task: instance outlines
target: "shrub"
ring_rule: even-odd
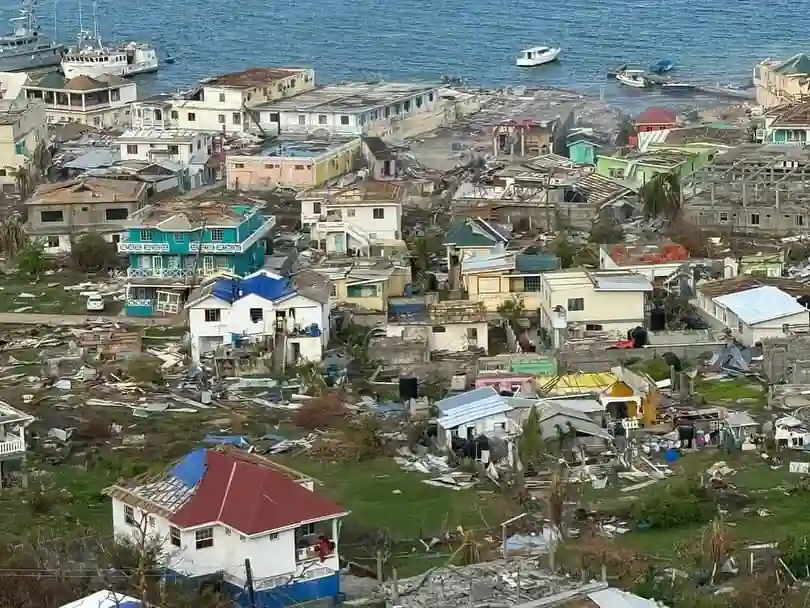
[[[673,480],[660,489],[645,497],[634,506],[633,515],[638,522],[643,522],[653,529],[668,529],[691,524],[708,522],[716,511],[716,505],[706,490],[700,486],[698,481],[694,479],[687,480]]]
[[[294,414],[292,421],[298,427],[309,430],[333,428],[342,425],[347,413],[339,397],[332,393],[306,401]]]
[[[117,256],[115,247],[112,243],[105,241],[103,237],[99,234],[94,232],[90,232],[74,240],[71,245],[72,259],[81,270],[86,271],[98,271],[115,262]]]

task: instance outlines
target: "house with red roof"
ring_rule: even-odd
[[[666,108],[658,107],[651,107],[638,115],[633,121],[634,128],[636,133],[659,131],[671,129],[677,127],[677,114],[673,111]],[[638,136],[631,136],[629,143],[634,146],[637,144]]]
[[[321,599],[336,598],[339,592],[338,531],[340,519],[349,514],[344,508],[314,492],[313,480],[260,456],[229,447],[196,449],[159,477],[113,486],[104,491],[112,498],[113,529],[117,538],[142,542],[144,538],[160,545],[165,567],[170,573],[189,578],[220,579],[239,605],[247,601],[247,577],[245,561],[249,559],[257,606],[278,607]]]

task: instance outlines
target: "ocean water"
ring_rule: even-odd
[[[810,0],[638,0],[569,0],[565,2],[498,0],[479,2],[459,0],[309,0],[243,0],[237,4],[220,0],[132,0],[128,2],[98,1],[99,26],[104,39],[149,41],[176,58],[176,63],[138,80],[142,94],[191,86],[204,77],[260,65],[313,66],[320,82],[348,79],[437,79],[446,73],[480,86],[524,85],[534,87],[551,86],[613,97],[645,95],[605,80],[606,69],[626,62],[643,68],[667,56],[678,61],[678,77],[688,82],[721,83],[749,81],[754,63],[766,57],[784,57],[805,50],[810,29]],[[56,16],[58,39],[71,42],[79,28],[78,1],[58,0],[53,4],[45,0],[39,10],[41,25],[50,33]],[[520,49],[537,44],[555,44],[564,48],[560,63],[535,69],[516,68],[513,61]],[[1,14],[13,17],[17,6],[12,0],[0,0]],[[85,27],[91,26],[91,4],[84,4]]]

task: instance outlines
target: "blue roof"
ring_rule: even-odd
[[[229,279],[220,279],[215,282],[211,293],[215,297],[226,302],[231,303],[249,294],[254,294],[270,301],[274,301],[296,292],[289,280],[269,277],[265,275],[257,275],[246,279],[235,280]]]
[[[206,452],[206,448],[200,448],[190,453],[180,462],[173,467],[168,473],[177,479],[186,487],[191,488],[195,486],[202,478],[205,472]]]

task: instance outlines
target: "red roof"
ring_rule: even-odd
[[[185,528],[218,522],[234,529],[245,535],[252,535],[280,529],[315,520],[337,516],[347,513],[344,508],[312,492],[278,471],[253,461],[249,461],[231,454],[206,449],[205,460],[205,472],[193,495],[169,520],[177,526]]]
[[[635,124],[640,125],[650,125],[673,124],[677,123],[677,114],[674,112],[665,108],[657,107],[653,107],[647,109],[636,117]]]

